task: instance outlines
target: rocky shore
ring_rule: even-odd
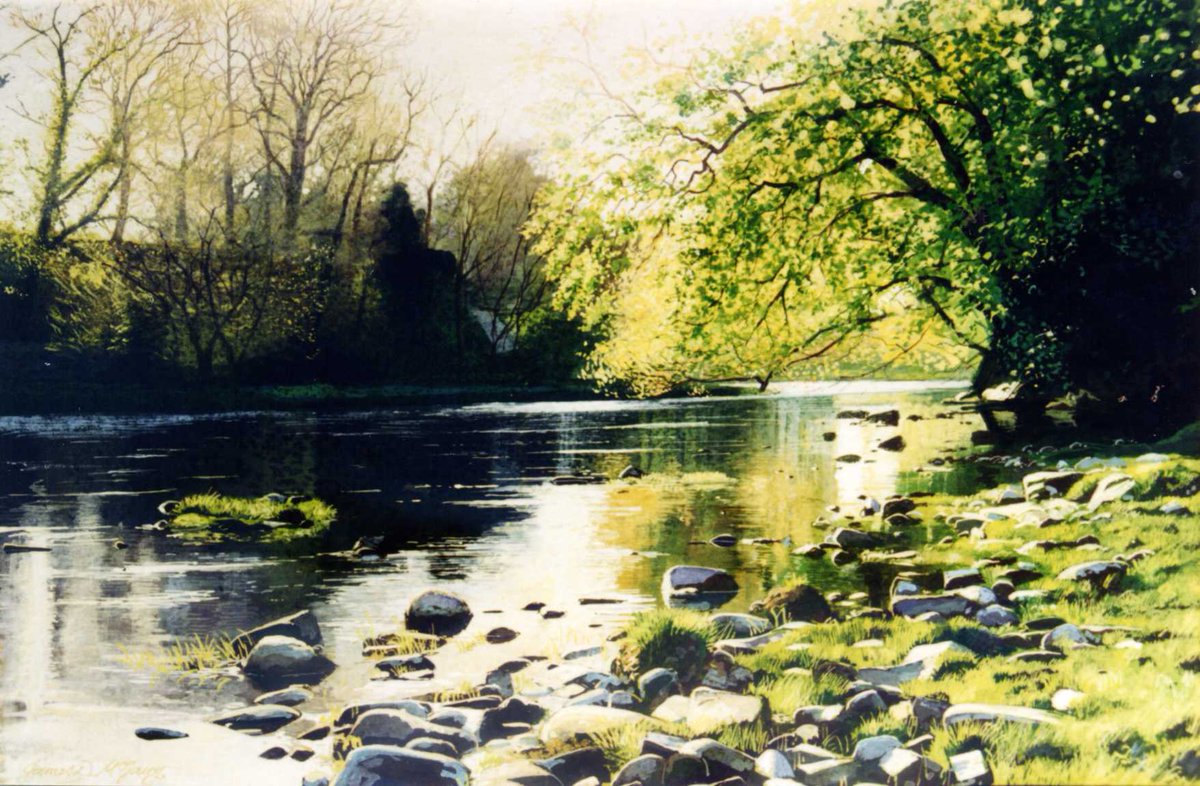
[[[663,608],[641,614],[584,646],[558,652],[530,640],[528,656],[483,664],[476,680],[456,691],[427,692],[421,685],[438,672],[441,648],[477,629],[483,647],[513,641],[516,631],[480,628],[481,618],[454,594],[431,590],[409,600],[402,630],[369,637],[362,646],[391,698],[342,706],[261,755],[313,763],[304,786],[601,786],[740,786],[868,784],[983,786],[993,783],[1143,783],[1200,779],[1200,566],[1195,494],[1200,490],[1200,461],[1159,453],[1049,461],[1016,483],[966,498],[925,495],[869,500],[853,512],[834,509],[813,527],[828,531],[823,541],[794,548],[795,575],[781,582],[745,615],[719,611],[741,589],[731,574],[701,565],[676,565],[662,576]],[[301,717],[316,685],[337,666],[322,654],[320,627],[311,612],[301,612],[239,635],[234,642],[243,676],[264,693],[251,705],[212,719],[215,723],[252,734],[286,731]],[[828,592],[809,582],[804,566],[822,561],[871,569],[889,580],[859,593]],[[146,728],[138,736],[170,745],[172,729]],[[531,604],[530,613],[561,613]]]

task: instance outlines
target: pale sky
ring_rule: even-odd
[[[411,0],[416,35],[410,47],[411,62],[441,79],[444,93],[461,97],[463,107],[499,127],[503,135],[514,140],[534,138],[537,113],[546,100],[570,88],[557,80],[558,70],[546,67],[544,55],[555,56],[575,48],[578,41],[566,21],[572,17],[593,19],[596,61],[607,70],[606,77],[618,81],[622,55],[627,49],[668,37],[681,37],[691,41],[724,36],[751,18],[784,13],[791,0]]]

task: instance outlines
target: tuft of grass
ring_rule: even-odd
[[[317,537],[324,534],[335,521],[336,509],[318,498],[292,504],[271,501],[263,497],[251,498],[223,496],[215,492],[186,496],[170,517],[171,529],[177,537],[190,542],[220,542],[226,540],[251,540],[264,543],[285,543]],[[275,521],[288,508],[297,508],[312,525],[263,528],[264,522]],[[241,532],[235,522],[239,522],[246,527]]]
[[[210,671],[222,668],[238,661],[239,657],[232,638],[224,635],[206,636],[196,634],[191,637],[174,641],[161,649],[148,648],[134,649],[118,644],[118,661],[130,669],[160,674],[177,672]]]
[[[679,609],[659,609],[635,615],[626,627],[626,637],[622,640],[619,653],[614,665],[616,674],[633,678],[651,669],[661,667],[675,670],[684,683],[699,681],[710,644],[717,639],[718,632],[706,616],[697,612]]]

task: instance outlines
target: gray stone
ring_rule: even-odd
[[[213,719],[213,723],[238,731],[256,731],[266,733],[272,732],[292,722],[300,717],[301,713],[290,707],[279,705],[257,705],[226,713]]]
[[[1128,475],[1121,473],[1113,473],[1102,479],[1096,486],[1088,502],[1087,506],[1090,511],[1094,511],[1104,504],[1120,500],[1127,495],[1132,493],[1136,488],[1136,481]]]
[[[975,615],[975,620],[980,624],[986,627],[999,627],[1017,624],[1019,620],[1018,616],[1011,610],[1003,606],[997,604],[993,604],[982,609]]]
[[[1002,721],[1024,723],[1033,725],[1057,723],[1057,719],[1049,713],[1038,709],[1005,705],[973,704],[953,704],[942,716],[943,723],[948,726],[964,722],[997,722]]]
[[[972,750],[967,752],[950,757],[949,761],[951,772],[950,786],[993,786],[993,776],[981,751],[977,750]]]
[[[461,754],[475,748],[478,742],[471,734],[461,729],[428,721],[401,710],[379,709],[369,711],[358,717],[351,729],[350,736],[359,739],[363,745],[388,745],[403,746],[415,739],[425,737],[449,742]]]
[[[643,786],[662,786],[666,765],[666,761],[663,757],[652,754],[646,754],[635,758],[625,764],[613,778],[612,786],[628,786],[634,783],[639,783]]]
[[[469,607],[463,599],[449,592],[429,590],[423,593],[411,601],[405,613],[405,624],[408,629],[424,633],[445,636],[455,635],[465,629],[472,619],[473,615]]]
[[[316,617],[310,610],[305,610],[280,618],[248,631],[241,633],[232,640],[232,646],[241,655],[248,653],[259,641],[268,636],[284,636],[296,639],[308,645],[315,646],[322,643],[322,637]]]
[[[873,534],[850,528],[839,527],[826,538],[827,542],[848,550],[869,548],[879,543],[878,537]]]
[[[285,706],[295,706],[305,703],[313,698],[312,692],[301,686],[291,686],[287,688],[262,694],[254,699],[254,704],[271,704]]]
[[[1085,694],[1079,691],[1071,689],[1064,688],[1056,691],[1051,698],[1051,704],[1052,708],[1061,712],[1065,712],[1085,697]]]
[[[665,598],[671,598],[715,594],[735,594],[738,590],[737,581],[725,571],[713,568],[681,565],[672,567],[665,573],[662,584],[662,593]]]
[[[878,763],[886,754],[902,746],[899,739],[889,734],[860,739],[856,744],[853,753],[854,760],[860,763]]]
[[[641,675],[638,680],[638,692],[648,710],[652,710],[668,697],[680,693],[681,688],[677,673],[672,670],[664,668],[655,668]]]
[[[998,600],[996,593],[992,589],[982,586],[976,585],[953,590],[953,593],[968,600],[972,603],[979,607],[985,607],[995,604]]]
[[[959,569],[957,570],[949,570],[943,572],[943,585],[944,589],[949,590],[970,586],[983,584],[983,578],[979,571],[975,569]]]
[[[550,772],[564,784],[576,784],[582,780],[590,778],[599,783],[609,783],[609,769],[604,750],[596,747],[587,747],[568,751],[552,757],[534,761],[538,766]]]
[[[410,655],[401,655],[384,658],[375,663],[375,668],[390,673],[404,673],[412,671],[430,670],[434,668],[433,662],[423,654],[414,654]]]
[[[891,609],[894,614],[906,617],[915,617],[928,612],[935,612],[946,618],[966,615],[972,606],[969,601],[960,596],[952,594],[909,596],[892,599]]]
[[[1111,586],[1117,582],[1125,575],[1127,568],[1125,564],[1118,561],[1099,560],[1073,565],[1060,572],[1057,577],[1059,580],[1074,581],[1078,582],[1087,581],[1096,589]]]
[[[1072,624],[1061,624],[1044,634],[1041,640],[1041,648],[1045,650],[1061,651],[1079,646],[1092,646],[1100,643],[1100,637],[1083,630]]]
[[[761,696],[736,694],[698,688],[690,696],[685,722],[694,734],[706,734],[730,725],[748,725],[769,720],[770,716],[769,709],[765,698]]]
[[[765,750],[755,761],[755,772],[767,779],[780,778],[791,778],[795,775],[792,765],[785,754],[776,750]]]
[[[1064,494],[1079,480],[1083,477],[1083,473],[1075,471],[1042,471],[1026,475],[1022,481],[1025,497],[1030,500],[1038,500],[1045,499],[1051,496],[1060,496]]]
[[[564,707],[552,714],[543,725],[539,733],[542,743],[563,742],[572,742],[580,739],[589,740],[601,735],[636,725],[653,723],[649,717],[629,710],[598,706]]]
[[[868,690],[857,694],[846,703],[842,716],[848,721],[852,723],[879,713],[886,712],[887,706],[880,694],[873,690]]]
[[[467,786],[470,774],[461,763],[449,757],[415,751],[388,745],[366,745],[351,752],[342,771],[334,782],[334,786],[440,786]]]
[[[680,752],[702,759],[708,765],[710,778],[717,780],[732,777],[748,776],[754,772],[755,759],[737,750],[707,738],[702,738],[688,742],[680,748]]]
[[[260,639],[251,650],[242,666],[243,672],[257,684],[267,687],[277,687],[293,683],[310,684],[318,682],[334,670],[334,664],[303,641],[290,637],[278,635],[269,635]]]
[[[795,768],[795,775],[797,780],[807,786],[841,786],[858,782],[858,766],[855,762],[848,760],[833,759],[801,764]]]

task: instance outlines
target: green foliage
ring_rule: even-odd
[[[909,0],[869,4],[829,18],[818,4],[801,5],[792,21],[768,20],[747,30],[730,51],[709,53],[628,103],[624,123],[594,149],[572,150],[557,181],[543,193],[532,224],[564,308],[604,334],[588,373],[602,383],[622,382],[650,394],[693,379],[794,374],[798,365],[825,374],[866,354],[890,363],[937,337],[980,353],[985,380],[1013,374],[1032,389],[1050,393],[1085,377],[1083,367],[1108,350],[1133,363],[1137,357],[1114,341],[1089,355],[1080,344],[1113,333],[1091,329],[1099,319],[1115,326],[1120,310],[1085,308],[1093,275],[1103,283],[1114,260],[1166,323],[1187,295],[1187,223],[1167,221],[1164,205],[1188,204],[1195,174],[1187,149],[1200,107],[1191,3],[1161,0],[1126,3],[1043,3],[1032,0]],[[1114,298],[1115,308],[1131,307],[1115,281],[1095,287]],[[1135,204],[1134,193],[1148,189],[1159,196]],[[1148,275],[1165,267],[1179,275]]]

